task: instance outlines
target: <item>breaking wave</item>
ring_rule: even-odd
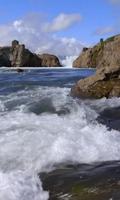
[[[73,98],[69,96],[70,89],[68,88],[37,86],[35,87],[29,88],[5,95],[0,95],[0,199],[5,200],[46,200],[49,196],[49,191],[43,191],[41,182],[37,176],[38,173],[51,171],[56,165],[63,163],[90,163],[103,161],[120,160],[120,135],[118,131],[113,130],[109,130],[106,126],[99,123],[96,120],[100,112],[106,108],[120,106],[120,100],[117,98],[110,99],[108,100],[104,98],[100,100],[88,100],[84,101]]]

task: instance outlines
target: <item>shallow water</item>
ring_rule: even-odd
[[[115,127],[109,127],[109,123],[103,123],[99,118],[104,110],[109,109],[115,109],[120,106],[120,99],[118,98],[95,100],[89,100],[73,99],[70,95],[70,89],[74,83],[78,80],[94,73],[94,70],[86,69],[49,69],[25,70],[25,72],[19,74],[14,71],[11,71],[7,69],[0,69],[0,200],[46,200],[50,197],[52,188],[50,187],[54,178],[51,178],[51,182],[44,189],[44,180],[46,183],[46,179],[43,180],[41,174],[51,172],[59,171],[61,167],[70,165],[74,166],[84,164],[82,170],[89,178],[89,176],[93,177],[92,169],[86,172],[86,165],[93,166],[97,163],[101,164],[106,169],[108,169],[110,165],[105,166],[104,162],[110,161],[114,161],[113,164],[120,160],[120,137],[119,130],[112,129]],[[62,192],[62,199],[70,199],[71,196],[64,197],[66,191],[55,190],[55,192]],[[69,171],[69,166],[63,174],[63,182],[66,175]],[[78,181],[81,168],[79,166],[79,173],[74,173]],[[102,168],[96,167],[102,175]],[[110,199],[109,195],[105,198],[105,195],[102,200]],[[59,177],[55,184],[59,186]],[[84,198],[79,196],[75,198],[84,200]],[[117,167],[119,170],[119,162],[117,162]],[[64,183],[61,188],[66,188]],[[117,181],[119,184],[119,173]],[[73,179],[72,178],[70,182],[71,184]]]

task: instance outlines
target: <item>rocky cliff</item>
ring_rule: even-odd
[[[3,66],[7,66],[7,67],[11,66],[10,57],[10,47],[3,47],[1,48],[0,49],[0,67]]]
[[[43,54],[41,55],[37,55],[41,58],[42,62],[41,65],[44,67],[61,67],[61,64],[57,56],[48,54]]]
[[[54,66],[52,67],[60,66],[62,66],[61,65],[58,58],[56,56],[47,54],[39,55],[33,53],[29,50],[25,48],[25,45],[21,44],[16,40],[14,40],[13,42],[12,40],[12,45],[9,47],[1,47],[0,50],[0,68],[1,66],[12,67],[45,67]]]
[[[13,41],[12,43],[12,47],[10,49],[10,56],[11,66],[16,67],[26,67],[24,66],[31,67],[40,67],[41,65],[42,60],[35,54],[34,54],[27,49],[26,50],[25,45],[20,45],[18,41]]]
[[[100,43],[99,43],[92,48],[84,48],[81,54],[73,63],[73,67],[81,68],[82,67],[91,67],[96,68],[107,66],[113,65],[112,66],[120,65],[120,35],[118,35],[116,36],[111,37],[104,41],[101,38]]]
[[[107,98],[115,96],[119,97],[120,95],[120,36],[117,36],[110,38],[104,42],[102,41],[103,44],[96,45],[93,49],[98,47],[99,45],[103,45],[102,46],[98,52],[95,60],[97,68],[96,73],[95,75],[82,80],[78,81],[73,88],[72,87],[71,94],[74,96],[88,98],[100,98],[105,97]]]

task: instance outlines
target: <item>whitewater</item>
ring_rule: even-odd
[[[14,70],[2,69],[0,71],[0,200],[45,200],[49,199],[49,191],[44,191],[41,180],[38,176],[39,173],[44,172],[50,172],[57,168],[60,164],[76,164],[87,163],[87,164],[106,161],[120,161],[120,133],[116,130],[110,129],[105,125],[98,122],[97,118],[104,109],[109,108],[116,108],[120,106],[120,99],[118,98],[95,100],[86,99],[88,100],[77,99],[70,96],[70,90],[74,83],[78,80],[94,73],[94,70],[82,69],[53,69],[25,70],[25,73],[17,74]]]

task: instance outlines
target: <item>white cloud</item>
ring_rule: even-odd
[[[100,36],[104,35],[109,34],[114,32],[114,27],[110,26],[112,27],[107,26],[109,27],[99,28],[95,31],[96,36],[97,35],[102,35]]]
[[[46,23],[42,18],[42,17],[35,14],[36,15],[30,15],[19,20],[17,20],[9,24],[5,25],[0,25],[0,46],[9,45],[12,40],[16,39],[23,43],[30,49],[34,52],[38,52],[42,53],[46,52],[51,53],[62,56],[69,56],[78,55],[83,47],[80,41],[79,41],[74,38],[63,38],[58,37],[51,32],[45,32],[44,28],[46,24]]]
[[[46,24],[45,29],[47,32],[53,32],[60,31],[67,28],[71,26],[77,22],[81,21],[82,17],[81,18],[80,14],[65,14],[63,13],[59,15],[50,23]]]

